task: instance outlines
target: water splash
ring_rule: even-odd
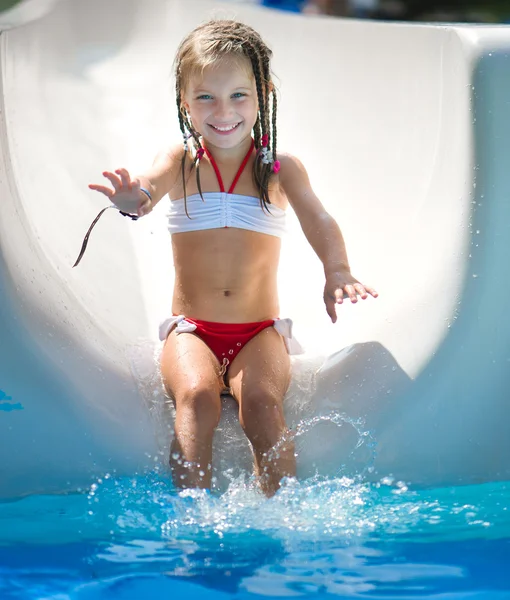
[[[57,543],[88,539],[119,543],[134,539],[165,542],[175,539],[197,541],[207,538],[219,540],[225,537],[261,536],[291,544],[309,541],[326,543],[338,539],[358,543],[362,540],[402,539],[421,542],[510,536],[510,484],[498,483],[461,487],[426,490],[415,490],[389,476],[372,485],[346,476],[328,480],[319,476],[303,481],[288,478],[273,498],[267,500],[259,490],[253,477],[244,474],[233,480],[225,492],[218,494],[195,490],[176,491],[168,477],[154,473],[144,477],[118,479],[106,476],[92,484],[87,494],[74,494],[63,496],[32,496],[19,501],[0,504],[1,542],[6,543],[18,542]]]

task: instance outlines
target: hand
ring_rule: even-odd
[[[372,288],[363,285],[351,275],[350,270],[342,269],[327,274],[324,292],[324,301],[326,306],[326,310],[333,323],[337,321],[336,308],[336,304],[342,304],[345,297],[349,298],[353,304],[358,302],[358,294],[364,301],[369,294],[375,298],[378,297],[378,293]]]
[[[107,196],[118,208],[124,212],[141,216],[148,214],[152,209],[152,203],[146,194],[140,191],[140,180],[136,178],[132,179],[126,169],[121,168],[112,173],[107,171],[103,172],[103,176],[107,178],[113,186],[113,191],[110,187],[94,184],[89,184],[88,188],[99,192]]]

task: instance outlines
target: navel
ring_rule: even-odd
[[[225,298],[226,297],[230,296],[231,293],[230,290],[224,290],[223,295],[224,293]]]

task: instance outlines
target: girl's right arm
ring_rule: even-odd
[[[126,169],[120,168],[114,172],[104,171],[102,175],[109,180],[113,189],[107,186],[95,184],[89,184],[89,188],[104,194],[122,211],[140,216],[148,214],[161,199],[166,194],[174,187],[180,173],[182,154],[182,144],[159,152],[152,165],[145,173],[132,178]]]

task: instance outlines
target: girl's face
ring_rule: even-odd
[[[204,69],[202,73],[190,79],[183,95],[183,103],[190,116],[194,127],[203,137],[208,144],[221,148],[233,148],[250,136],[257,117],[258,106],[256,86],[250,63],[247,58],[231,60],[226,59]]]

